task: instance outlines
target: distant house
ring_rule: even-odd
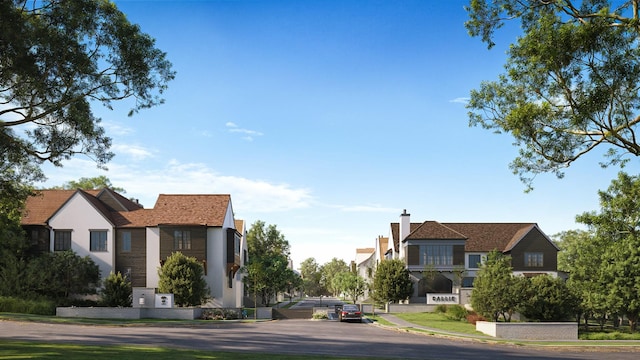
[[[100,268],[103,279],[111,272],[121,272],[129,277],[134,287],[158,288],[158,269],[167,257],[174,252],[179,251],[202,262],[205,272],[205,277],[213,298],[213,306],[228,307],[243,307],[242,279],[238,270],[247,259],[244,221],[234,219],[230,195],[160,195],[152,209],[145,209],[135,201],[130,200],[110,189],[95,190],[42,190],[27,200],[22,221],[34,251],[58,251],[71,249],[81,256],[90,256]]]
[[[357,275],[363,278],[367,283],[371,283],[372,281],[376,265],[375,252],[376,248],[357,248],[356,251],[356,255],[355,259],[352,263],[352,268],[356,271]],[[366,289],[364,294],[363,299],[369,298],[369,291],[370,290]]]
[[[427,221],[419,223],[412,223],[406,209],[400,216],[400,222],[390,224],[390,240],[384,254],[385,258],[403,259],[414,283],[414,292],[410,302],[426,302],[426,293],[450,293],[473,287],[473,281],[481,265],[486,259],[487,254],[494,249],[510,256],[514,274],[529,276],[544,274],[558,276],[557,267],[557,247],[543,232],[536,223],[442,223],[435,221]],[[425,277],[425,270],[437,276]]]

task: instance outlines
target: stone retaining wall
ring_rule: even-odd
[[[55,316],[64,317],[96,318],[109,319],[140,319],[147,318],[168,319],[191,320],[200,318],[202,313],[203,308],[125,308],[103,307],[57,307]]]
[[[478,321],[476,324],[476,330],[497,338],[528,340],[578,340],[578,324],[575,322],[539,322],[535,323],[527,322],[503,322],[496,322]]]

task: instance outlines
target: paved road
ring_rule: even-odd
[[[626,359],[638,359],[638,352],[620,352],[615,354],[599,352],[586,352],[582,349],[556,351],[538,348],[511,346],[481,343],[472,341],[452,340],[386,329],[372,324],[342,323],[334,321],[285,320],[251,323],[213,323],[205,326],[183,327],[161,327],[149,326],[131,327],[55,324],[8,321],[0,321],[0,338],[18,340],[92,344],[103,345],[119,344],[185,348],[218,351],[239,351],[290,354],[338,355],[346,357],[372,357],[414,359],[476,359],[485,360],[508,359],[601,359],[605,358]]]

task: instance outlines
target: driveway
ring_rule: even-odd
[[[108,326],[53,324],[11,321],[0,321],[0,339],[103,345],[141,345],[219,351],[234,351],[268,353],[330,355],[348,357],[369,357],[415,359],[478,359],[482,360],[511,359],[600,359],[604,358],[629,359],[638,359],[638,354],[621,348],[617,354],[587,351],[581,348],[556,351],[543,348],[501,345],[473,341],[455,340],[391,330],[370,324],[342,323],[330,321],[297,320],[215,323],[198,326],[170,327],[150,326]]]

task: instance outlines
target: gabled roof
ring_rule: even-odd
[[[497,249],[504,252],[509,250],[527,233],[537,224],[533,223],[445,223],[445,225],[467,236],[468,238],[465,244],[465,251],[470,252],[485,252]]]
[[[38,190],[35,195],[27,198],[21,222],[24,225],[46,225],[49,218],[63,206],[78,190]],[[99,193],[99,190],[89,190],[84,192],[94,196]]]
[[[408,240],[465,240],[465,252],[488,252],[495,249],[504,252],[510,251],[525,235],[535,228],[539,229],[536,223],[441,223],[434,221],[427,221],[423,223],[410,223],[410,233],[407,237]],[[391,233],[395,251],[399,252],[399,223],[391,223]]]
[[[407,236],[406,240],[417,239],[446,240],[465,240],[468,238],[466,236],[446,226],[435,221],[426,221],[414,229],[412,226],[410,234]]]
[[[25,210],[22,220],[22,225],[47,225],[47,221],[76,193],[80,194],[117,227],[142,227],[164,225],[200,225],[214,227],[222,227],[230,204],[230,195],[209,194],[205,195],[171,195],[163,194],[159,196],[153,209],[144,209],[138,204],[111,190],[41,190],[38,195],[29,198],[26,203]]]
[[[230,202],[230,195],[226,194],[222,195],[216,194],[192,195],[178,195],[160,194],[153,209],[144,209],[126,212],[118,212],[116,215],[116,222],[118,227],[142,227],[164,225],[197,225],[213,227],[222,227],[225,219]]]

